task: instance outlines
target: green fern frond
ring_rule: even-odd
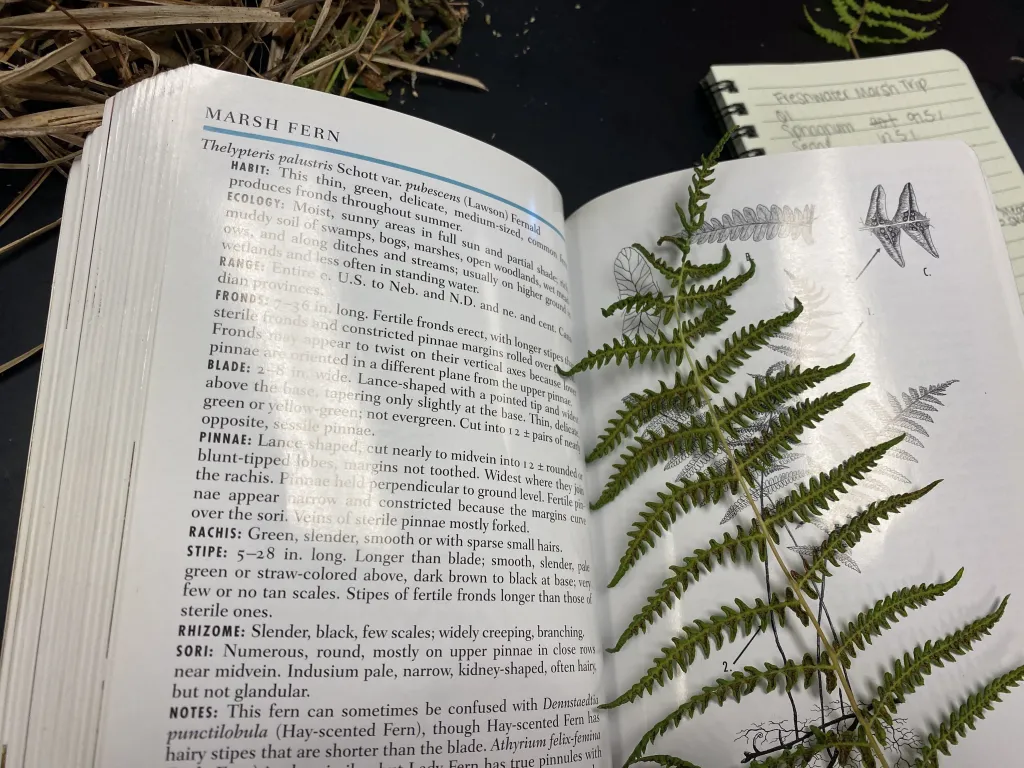
[[[809,23],[814,33],[829,43],[847,51],[851,50],[850,42],[846,35],[841,32],[820,25],[812,16],[806,5],[803,5],[803,11],[806,19]]]
[[[737,598],[735,602],[737,607],[721,606],[721,612],[702,619],[698,619],[682,628],[681,633],[672,639],[672,646],[665,647],[644,675],[624,693],[604,706],[610,709],[638,699],[674,678],[677,673],[685,672],[694,661],[699,651],[705,659],[710,657],[713,645],[715,650],[720,650],[726,642],[734,642],[738,635],[748,636],[755,631],[766,631],[773,615],[777,624],[784,628],[788,611],[792,611],[799,621],[806,627],[810,620],[803,611],[800,602],[790,589],[784,595],[772,594],[770,604],[758,598],[752,607]]]
[[[676,309],[675,301],[671,297],[660,294],[642,293],[644,294],[636,294],[620,299],[601,310],[603,317],[611,317],[617,312],[653,312],[659,316],[664,324],[668,324],[674,316]]]
[[[747,360],[754,351],[762,349],[775,336],[799,317],[803,310],[803,306],[799,300],[794,299],[794,308],[768,320],[763,320],[732,333],[714,357],[708,356],[703,363],[695,360],[695,372],[691,372],[690,376],[702,381],[703,385],[713,393],[717,392],[716,384],[726,384],[741,362]]]
[[[902,494],[896,494],[877,502],[873,503],[833,530],[817,548],[816,554],[804,571],[797,579],[798,586],[813,597],[817,597],[817,591],[813,588],[813,584],[820,583],[823,578],[829,575],[828,564],[839,567],[840,563],[837,557],[853,548],[863,536],[889,517],[902,511],[905,507],[924,496],[937,486],[942,480],[936,480],[920,489]]]
[[[674,286],[681,280],[682,274],[679,268],[672,267],[662,259],[656,256],[639,243],[635,243],[631,246],[638,251],[644,259]]]
[[[677,206],[677,210],[683,230],[690,236],[703,225],[707,205],[706,201],[711,197],[706,191],[714,181],[714,172],[719,159],[732,137],[732,129],[729,129],[723,136],[708,155],[702,156],[700,166],[694,171],[688,191],[688,204],[687,216],[683,215],[681,208]],[[688,246],[683,253],[688,253]]]
[[[625,359],[630,368],[637,362],[642,363],[649,358],[653,363],[660,359],[679,365],[684,357],[684,347],[693,345],[694,341],[705,335],[718,332],[733,310],[726,305],[716,304],[707,308],[701,315],[676,327],[670,337],[659,331],[656,336],[641,336],[617,338],[610,344],[606,344],[598,350],[589,352],[582,360],[568,370],[555,367],[560,375],[570,377],[582,371],[597,369],[609,364],[620,364]]]
[[[854,42],[862,43],[891,45],[926,39],[937,31],[924,26],[918,28],[909,26],[906,21],[928,24],[935,22],[944,14],[949,6],[945,5],[933,11],[921,12],[896,7],[872,0],[832,0],[832,6],[841,26],[845,27],[846,32],[823,26],[813,17],[807,7],[803,8],[804,14],[815,34],[830,43],[857,55]],[[886,30],[886,34],[865,34],[864,29]]]
[[[676,301],[682,309],[689,310],[699,307],[712,305],[725,300],[740,287],[751,279],[756,271],[756,265],[753,259],[748,254],[746,260],[750,267],[733,278],[722,278],[712,286],[694,286],[681,290],[676,297]]]
[[[666,425],[637,438],[620,457],[600,496],[592,508],[597,509],[611,501],[649,469],[676,456],[722,449],[720,431],[735,438],[737,429],[748,425],[758,415],[769,412],[796,396],[847,368],[853,360],[852,356],[842,363],[825,368],[815,367],[804,371],[787,367],[773,376],[759,379],[731,404],[727,398],[722,405],[714,406],[715,418],[699,413],[693,414],[686,422],[676,425]]]
[[[812,655],[806,653],[800,662],[788,661],[780,667],[766,662],[763,667],[748,666],[734,672],[728,677],[717,679],[714,685],[704,687],[701,692],[691,697],[665,718],[656,724],[644,734],[625,762],[626,766],[644,761],[644,753],[653,742],[686,719],[690,719],[704,712],[714,703],[722,706],[728,700],[738,702],[744,697],[758,690],[770,693],[778,689],[790,691],[797,687],[810,688],[821,674],[828,690],[834,690],[837,680],[833,668],[825,661],[816,661]]]
[[[703,573],[711,571],[717,565],[724,564],[727,559],[733,562],[749,562],[754,559],[756,551],[758,557],[763,560],[765,555],[764,535],[752,524],[750,528],[736,527],[735,535],[727,532],[719,539],[710,541],[707,548],[697,548],[678,565],[669,565],[671,574],[647,601],[633,618],[618,639],[613,650],[620,650],[629,639],[641,632],[646,633],[648,627],[674,605],[692,583],[698,582]]]
[[[943,596],[958,584],[964,571],[962,567],[949,581],[933,584],[923,584],[903,588],[878,601],[871,608],[861,612],[840,635],[835,647],[838,656],[844,667],[849,668],[858,651],[862,650],[885,631],[891,628],[891,623],[895,623],[908,615],[908,611],[923,607],[929,603]]]
[[[938,768],[938,753],[949,756],[949,747],[958,743],[959,739],[966,736],[968,729],[974,730],[976,722],[985,718],[986,711],[993,711],[995,703],[1001,702],[1001,696],[1008,694],[1024,680],[1024,665],[992,680],[980,690],[973,694],[958,708],[952,712],[941,724],[938,731],[929,735],[914,768]]]
[[[966,625],[936,642],[930,640],[896,660],[891,671],[885,673],[882,684],[878,686],[876,696],[869,706],[871,716],[868,725],[878,733],[881,729],[881,721],[891,723],[897,708],[906,698],[925,682],[924,678],[936,667],[944,667],[945,663],[954,663],[957,659],[972,650],[973,644],[988,635],[1004,614],[1010,596],[1006,596],[994,611]]]
[[[817,366],[804,370],[797,366],[791,369],[788,364],[779,372],[760,378],[732,403],[726,398],[720,406],[715,406],[714,411],[720,427],[730,437],[737,437],[736,429],[749,425],[760,415],[772,412],[790,400],[848,368],[855,358],[853,354],[844,361],[835,365],[824,367]]]
[[[938,20],[948,8],[948,4],[942,6],[935,11],[927,12],[916,12],[885,5],[872,0],[868,0],[866,6],[868,14],[875,14],[888,18],[902,18],[922,22],[930,22]],[[861,7],[851,0],[849,1],[857,13],[861,13]]]
[[[832,392],[812,400],[805,400],[790,407],[780,416],[774,428],[748,446],[736,452],[736,460],[741,471],[747,473],[766,468],[774,460],[780,459],[783,454],[799,442],[799,438],[804,430],[813,428],[829,413],[839,408],[854,394],[866,388],[870,384],[862,383],[837,392]]]
[[[634,523],[627,535],[628,541],[627,547],[621,558],[618,569],[609,583],[609,588],[614,587],[642,555],[656,544],[656,539],[675,522],[679,513],[686,513],[692,508],[717,502],[727,489],[735,491],[738,487],[738,479],[735,475],[721,472],[710,466],[705,472],[698,473],[695,479],[685,479],[679,484],[667,483],[668,492],[658,492],[658,500],[646,504],[647,510],[640,512],[640,520]],[[614,650],[621,648],[620,644]]]
[[[840,493],[845,493],[863,479],[893,447],[903,441],[901,436],[863,450],[845,460],[830,470],[809,479],[807,485],[801,483],[785,497],[776,503],[772,515],[765,518],[766,524],[781,525],[798,521],[807,523],[828,509],[830,503],[838,501]]]
[[[633,637],[644,631],[687,590],[690,581],[700,580],[701,568],[710,571],[715,563],[722,563],[727,553],[734,562],[741,553],[750,561],[756,546],[763,560],[764,538],[752,520],[750,531],[738,526],[736,537],[726,533],[721,540],[710,542],[709,549],[697,549],[679,565],[670,566],[672,574],[637,613],[610,651],[618,651]],[[811,479],[806,486],[802,483],[787,496],[776,504],[771,514],[763,517],[767,530],[777,539],[776,528],[798,521],[807,522],[829,508],[829,503],[838,500],[838,495],[856,485],[901,438],[896,438],[857,453],[828,472]],[[655,545],[655,539],[676,520],[678,504],[685,513],[691,506],[702,506],[718,499],[712,496],[737,483],[735,476],[723,472],[700,476],[695,488],[685,493],[687,482],[680,486],[669,485],[670,494],[659,494],[659,502],[648,502],[648,511],[641,513],[641,520],[633,525],[628,535],[629,543],[609,587],[614,586],[648,549]]]
[[[675,407],[683,408],[696,403],[699,394],[692,374],[685,378],[677,370],[674,383],[670,386],[663,382],[659,382],[660,387],[658,391],[648,389],[625,398],[626,407],[616,411],[616,417],[611,420],[595,446],[587,456],[586,461],[590,463],[606,455],[619,445],[626,436],[633,433],[664,409]]]
[[[693,415],[687,424],[675,427],[667,425],[637,438],[620,457],[620,462],[613,465],[613,471],[599,497],[592,505],[592,509],[598,509],[611,501],[652,467],[677,455],[692,453],[701,453],[721,447],[717,430],[708,416],[698,413]]]
[[[688,279],[697,280],[708,279],[716,275],[725,269],[731,262],[731,253],[727,246],[723,246],[723,256],[720,261],[707,264],[694,264],[685,259],[680,268],[681,275]],[[662,238],[662,240],[667,240],[670,238]],[[678,238],[672,237],[673,241]]]
[[[646,390],[641,394],[631,395],[627,407],[618,411],[600,437],[595,447],[586,458],[588,463],[606,455],[616,448],[626,436],[633,433],[656,414],[669,407],[686,408],[700,403],[700,395],[695,373],[691,371],[685,378],[677,371],[674,383],[670,386],[661,381],[659,391]],[[708,356],[704,364],[697,363],[698,374],[708,389],[715,393],[717,383],[726,383],[742,362],[750,358],[753,352],[762,348],[772,339],[800,316],[803,307],[797,300],[793,309],[768,320],[749,325],[729,337],[713,358]]]
[[[643,758],[642,762],[649,763],[653,763],[664,766],[667,768],[700,768],[700,767],[683,759],[667,755],[653,755]]]

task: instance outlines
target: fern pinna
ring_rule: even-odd
[[[936,32],[926,25],[937,22],[947,9],[946,4],[929,11],[916,11],[871,0],[832,0],[831,4],[840,26],[846,30],[836,29],[820,24],[805,5],[804,14],[814,32],[827,42],[848,51],[855,57],[859,57],[857,43],[889,45],[902,44],[926,39]]]
[[[1024,678],[1023,666],[983,685],[921,741],[896,714],[905,697],[923,685],[929,672],[967,653],[999,622],[1007,603],[942,638],[908,650],[874,686],[872,699],[855,698],[850,680],[858,654],[911,612],[941,598],[958,584],[962,571],[947,581],[903,587],[843,623],[825,614],[824,595],[831,569],[843,565],[858,569],[850,553],[862,538],[936,489],[939,481],[893,493],[875,477],[889,460],[916,460],[902,445],[920,442],[905,430],[917,431],[953,381],[911,389],[900,399],[889,396],[890,411],[881,410],[878,426],[862,432],[876,441],[812,474],[790,473],[785,482],[771,483],[794,457],[805,435],[869,385],[863,383],[821,392],[830,379],[854,365],[853,357],[805,368],[788,361],[777,363],[740,390],[734,380],[755,352],[791,340],[804,308],[798,297],[774,316],[732,331],[702,360],[693,358],[697,342],[713,340],[734,313],[733,298],[756,274],[756,263],[748,255],[742,268],[730,276],[733,260],[727,246],[720,261],[701,265],[690,259],[691,243],[704,229],[708,192],[724,139],[694,173],[686,209],[676,206],[683,232],[660,239],[678,252],[674,260],[665,259],[638,243],[621,253],[615,269],[621,298],[605,309],[603,315],[629,314],[623,335],[560,373],[566,377],[612,364],[630,366],[661,359],[676,368],[672,379],[627,396],[587,457],[588,463],[619,454],[592,509],[612,504],[626,488],[659,466],[683,464],[680,474],[638,512],[609,587],[619,584],[681,516],[735,498],[725,521],[733,527],[671,566],[661,586],[640,606],[609,652],[618,653],[637,635],[648,632],[697,582],[732,564],[753,565],[765,571],[765,597],[737,597],[718,611],[683,626],[633,685],[602,707],[614,708],[639,700],[725,645],[770,630],[795,622],[814,631],[815,652],[787,657],[779,643],[780,662],[751,663],[716,680],[682,702],[644,734],[624,762],[696,768],[684,759],[651,751],[662,735],[712,706],[740,700],[759,691],[816,690],[820,703],[817,718],[800,720],[794,704],[792,724],[779,724],[777,743],[746,752],[742,763],[754,766],[887,766],[887,745],[916,746],[918,767],[932,767],[999,699]],[[842,497],[856,493],[867,501],[812,543],[797,543],[791,529],[820,520]],[[776,562],[787,583],[772,586],[769,563]],[[839,697],[839,709],[824,697],[835,692]],[[783,532],[794,546],[783,547]],[[737,525],[730,518],[747,516]]]

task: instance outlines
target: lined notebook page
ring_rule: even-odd
[[[712,82],[734,81],[736,92],[721,91],[715,95],[721,109],[742,103],[748,112],[728,115],[729,124],[754,126],[758,135],[743,138],[744,149],[760,148],[769,153],[842,146],[938,139],[963,139],[974,149],[988,178],[1010,254],[1018,294],[1024,307],[1024,175],[996,124],[964,62],[947,50],[814,64],[718,66],[711,69]]]

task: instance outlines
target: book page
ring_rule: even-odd
[[[811,606],[831,638],[874,602],[906,586],[946,582],[964,568],[960,583],[933,605],[911,612],[856,656],[849,676],[858,700],[867,707],[894,658],[992,611],[1024,578],[1016,543],[1022,531],[1016,476],[1024,459],[1022,323],[998,226],[972,153],[960,143],[834,150],[725,162],[717,169],[702,235],[690,258],[697,264],[717,263],[728,246],[733,260],[705,284],[755,271],[727,300],[736,313],[698,343],[691,355],[705,365],[740,330],[802,307],[801,314],[717,380],[713,402],[721,407],[789,367],[850,365],[785,405],[867,383],[756,476],[755,502],[770,515],[778,501],[859,451],[905,433],[905,439],[816,519],[816,523],[779,526],[779,547],[789,569],[800,573],[826,535],[870,503],[943,482],[868,533],[835,565]],[[679,508],[618,584],[599,593],[604,648],[612,646],[664,581],[688,572],[667,608],[607,660],[602,701],[611,701],[637,683],[667,647],[683,658],[688,639],[695,659],[682,670],[665,663],[663,684],[610,712],[614,764],[622,765],[644,733],[719,679],[822,654],[813,635],[787,610],[785,626],[768,622],[764,610],[772,593],[783,601],[787,584],[780,568],[758,560],[747,497],[726,491],[716,504]],[[653,291],[662,279],[631,245],[638,242],[675,265],[677,251],[654,246],[659,237],[681,231],[673,204],[686,204],[689,171],[631,185],[589,203],[568,220],[578,337],[592,350],[633,329],[672,331],[650,315],[601,316],[601,308],[635,293]],[[812,683],[711,703],[706,713],[669,725],[643,754],[676,756],[702,766],[738,765],[775,756],[781,747],[812,739],[812,726],[838,732],[853,725],[849,701],[841,692],[820,690]],[[932,673],[886,728],[890,766],[913,764],[927,730],[986,681],[1019,665],[1024,611],[1011,600],[1001,621],[969,656]],[[583,445],[588,452],[617,411],[640,410],[643,422],[613,451],[587,468],[590,497],[595,498],[637,444],[702,414],[684,411],[682,395],[642,410],[629,394],[660,391],[690,369],[647,362],[577,376],[584,403]],[[723,454],[695,448],[660,455],[615,499],[593,513],[595,584],[608,584],[627,549],[631,530],[658,511],[659,497],[719,465]],[[1024,715],[1024,697],[1014,692],[941,762],[945,766],[1013,765],[1019,762],[1017,741],[1004,737]],[[930,217],[911,216],[920,227],[895,233],[862,225],[870,200],[887,197],[889,216],[901,198]],[[785,407],[769,408],[735,428],[729,443],[738,453],[768,431]],[[738,621],[721,646],[701,627],[728,608],[740,612],[742,599],[748,628]],[[821,751],[809,765],[825,768],[833,756]],[[751,546],[723,550],[726,535]]]
[[[760,148],[772,153],[866,144],[898,143],[932,139],[962,139],[975,151],[984,171],[998,211],[1013,268],[1016,289],[1024,303],[1024,175],[964,62],[947,50],[866,59],[798,65],[715,66],[711,71],[716,80],[733,80],[739,93],[722,93],[721,104],[741,102],[749,113],[731,117],[739,125],[754,125],[758,136],[743,139],[746,148]]]
[[[181,174],[168,208],[173,217],[144,425],[128,513],[97,766],[231,766],[268,768],[606,765],[601,719],[596,711],[599,664],[575,388],[553,370],[573,354],[561,199],[547,179],[499,151],[420,121],[335,97],[197,70],[182,116]]]

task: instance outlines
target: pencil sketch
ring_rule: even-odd
[[[897,209],[892,219],[888,217],[885,191],[882,185],[877,185],[872,192],[868,211],[864,221],[864,229],[872,232],[891,259],[900,267],[906,266],[901,244],[901,236],[904,232],[919,246],[935,258],[939,258],[939,254],[932,239],[930,220],[919,208],[916,194],[912,184],[908,182],[901,192]]]
[[[632,247],[621,249],[614,261],[613,272],[620,300],[636,295],[659,293],[650,265],[638,250]],[[645,311],[631,311],[623,313],[623,335],[634,336],[641,332],[647,335],[654,335],[660,326],[660,316],[656,313]]]
[[[755,209],[746,206],[742,211],[735,209],[718,217],[707,217],[692,238],[694,244],[746,240],[758,241],[787,238],[795,240],[802,236],[807,245],[813,243],[812,229],[814,218],[814,205],[806,205],[803,209],[786,206],[780,207],[774,204],[769,207],[759,203]]]

